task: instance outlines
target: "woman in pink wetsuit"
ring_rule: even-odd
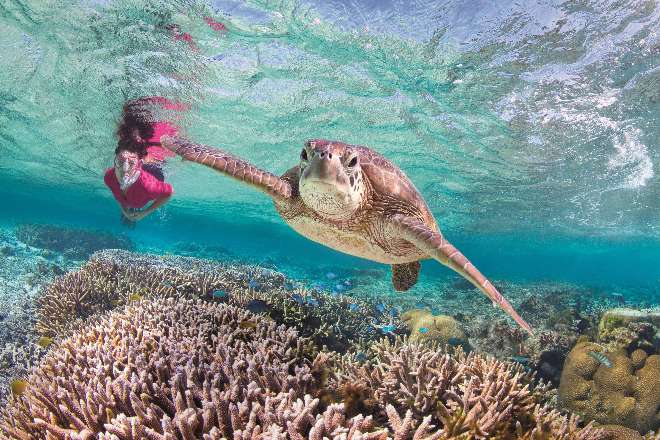
[[[160,146],[160,137],[166,135],[173,136],[178,134],[178,129],[170,122],[159,120],[154,113],[159,110],[184,110],[185,106],[170,101],[162,97],[145,97],[127,102],[123,109],[123,117],[117,133],[119,139],[115,154],[114,167],[106,169],[104,180],[106,185],[110,188],[122,211],[122,222],[131,226],[168,202],[173,192],[172,186],[164,181],[162,166],[167,158],[174,154]]]

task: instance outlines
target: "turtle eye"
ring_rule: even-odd
[[[308,160],[308,157],[306,149],[303,149],[300,154],[300,156],[301,160],[306,161]]]
[[[353,156],[348,163],[348,167],[352,167],[351,168],[357,165],[358,159],[358,157],[357,156]]]

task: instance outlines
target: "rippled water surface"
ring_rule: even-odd
[[[4,222],[37,221],[75,224],[120,230],[117,206],[102,182],[102,171],[111,164],[120,109],[125,99],[158,94],[193,104],[182,122],[187,136],[226,149],[278,174],[296,164],[302,143],[309,138],[325,137],[371,146],[402,167],[424,195],[444,232],[480,267],[496,278],[568,279],[591,284],[614,282],[656,286],[660,278],[660,35],[660,6],[654,1],[317,1],[100,1],[0,0],[0,192]],[[298,263],[312,266],[320,261],[352,265],[367,264],[315,245],[287,230],[265,196],[202,167],[172,161],[168,171],[177,195],[167,207],[129,233],[136,239],[164,251],[179,240],[219,243],[258,261],[268,255],[297,260],[301,254],[316,256]],[[198,50],[171,38],[164,26],[174,21],[193,36]],[[215,32],[205,24],[208,15],[225,24],[228,32]],[[447,274],[434,266],[430,273]]]

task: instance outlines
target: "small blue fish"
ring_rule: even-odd
[[[382,333],[392,333],[396,330],[396,326],[394,325],[384,325],[381,330],[384,332]]]
[[[415,308],[416,307],[420,309],[423,309],[427,307],[428,306],[424,303],[422,302],[418,302],[415,304]]]
[[[250,279],[248,283],[248,287],[251,289],[256,289],[259,285],[259,283],[253,279]]]
[[[268,311],[268,304],[264,301],[256,299],[254,299],[247,303],[245,307],[247,310],[255,314],[267,313]]]
[[[355,360],[359,362],[363,362],[367,360],[367,358],[366,354],[362,352],[358,352],[355,356]]]
[[[454,346],[458,346],[463,345],[463,341],[459,338],[453,337],[451,338],[449,338],[448,343],[449,345]]]
[[[308,297],[307,298],[307,303],[310,305],[314,306],[318,306],[319,305],[319,301],[316,299],[310,296]]]
[[[393,317],[394,317],[398,316],[399,312],[396,308],[393,308],[389,310],[390,315]]]
[[[385,304],[381,304],[383,303],[376,305],[376,310],[380,313],[384,313],[385,309]]]
[[[337,276],[336,274],[332,272],[328,272],[326,275],[327,278],[333,280],[331,279],[335,279]]]
[[[352,285],[352,281],[348,279],[343,282],[345,284],[343,285],[350,286]]]
[[[293,294],[291,298],[297,303],[300,304],[304,304],[304,300],[301,295],[297,294]]]
[[[227,292],[223,291],[224,290],[215,289],[217,290],[213,290],[212,295],[213,298],[220,299],[225,298],[228,296]]]
[[[511,360],[521,364],[526,364],[530,361],[529,357],[523,356],[511,356]]]
[[[423,334],[427,333],[430,330],[426,327],[421,327],[420,329],[419,327],[419,332]]]
[[[359,310],[359,305],[354,303],[350,303],[352,304],[349,304],[349,310],[355,312]]]
[[[608,368],[612,368],[612,363],[608,357],[603,353],[602,352],[588,351],[587,354],[601,364]]]
[[[431,312],[432,316],[439,316],[441,314],[439,309],[435,308],[431,308]]]

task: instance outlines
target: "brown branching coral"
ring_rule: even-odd
[[[374,339],[379,335],[365,315],[370,308],[365,304],[344,296],[334,296],[303,288],[288,280],[281,273],[251,265],[226,264],[186,257],[148,255],[116,250],[106,250],[95,254],[80,270],[61,276],[44,289],[38,301],[39,307],[37,330],[40,334],[53,337],[67,335],[72,323],[142,298],[178,297],[197,298],[226,303],[248,309],[251,301],[258,300],[267,306],[268,316],[280,324],[296,328],[302,336],[310,337],[320,346],[324,345],[343,352],[355,341],[362,339]]]
[[[399,340],[393,344],[385,340],[373,346],[371,360],[364,363],[357,363],[347,355],[337,360],[337,373],[329,383],[339,396],[346,395],[346,389],[359,389],[363,399],[372,403],[372,413],[378,422],[392,421],[394,412],[407,415],[399,422],[410,433],[415,427],[432,424],[439,427],[442,434],[435,438],[589,439],[598,437],[593,427],[579,428],[575,418],[568,419],[540,403],[544,387],[534,388],[531,376],[524,373],[521,367],[472,353],[466,354],[459,350],[452,356],[433,347]]]
[[[140,254],[117,250],[106,250],[94,254],[90,260],[77,271],[63,275],[44,288],[38,300],[38,316],[37,331],[41,334],[49,336],[66,335],[73,321],[86,318],[141,298],[174,297],[194,297],[211,298],[215,289],[234,291],[247,288],[251,279],[270,289],[281,285],[284,281],[283,275],[251,266],[232,266],[186,257],[169,257]]]
[[[194,439],[208,433],[209,438],[229,437],[255,424],[254,418],[272,408],[275,415],[281,408],[316,390],[309,360],[315,355],[313,347],[293,331],[230,306],[191,300],[162,299],[154,302],[141,302],[97,321],[61,343],[30,376],[28,392],[11,401],[0,426],[0,437],[8,439],[24,438],[37,439],[97,438],[98,434],[121,439]],[[245,321],[253,322],[253,326],[238,325]]]

